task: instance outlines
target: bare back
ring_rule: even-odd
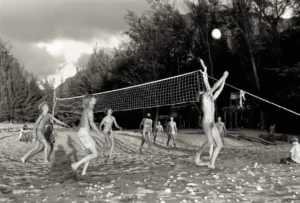
[[[81,116],[80,123],[80,128],[85,128],[90,129],[90,125],[88,117],[88,113],[93,110],[86,108],[88,109],[84,109]]]
[[[215,110],[214,102],[213,98],[206,93],[205,92],[202,96],[202,101],[201,105],[203,113],[202,123],[213,122],[214,122],[214,118]]]

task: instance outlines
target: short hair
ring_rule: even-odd
[[[90,105],[91,100],[94,96],[90,94],[86,94],[83,99],[83,105],[82,103],[83,107],[84,108],[88,108]]]
[[[113,111],[113,108],[109,108],[111,107],[105,109],[105,114],[108,114],[108,111],[111,110]]]
[[[26,125],[24,125],[23,128],[23,130],[28,130],[28,126]]]
[[[291,142],[299,142],[298,138],[294,136],[291,138]]]
[[[38,108],[41,113],[43,112],[43,107],[46,105],[48,105],[48,103],[44,101],[45,102],[43,102],[40,104],[39,104]]]

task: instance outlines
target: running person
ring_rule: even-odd
[[[170,120],[167,125],[167,133],[168,139],[166,145],[167,148],[169,145],[169,143],[172,136],[174,147],[176,147],[176,143],[175,140],[177,131],[177,127],[176,122],[175,122],[173,117],[170,117]]]
[[[77,162],[71,164],[72,169],[75,171],[83,164],[84,164],[82,175],[86,175],[86,172],[89,164],[91,160],[95,159],[98,157],[98,153],[96,148],[96,144],[90,133],[90,127],[95,131],[97,132],[100,137],[101,133],[97,127],[94,122],[93,108],[96,103],[96,100],[92,95],[88,94],[83,98],[83,107],[84,109],[81,115],[80,124],[80,128],[78,133],[78,137],[81,145],[84,150],[88,153],[88,155]]]
[[[151,118],[150,119],[151,115],[149,112],[146,117],[146,118],[143,119],[140,125],[140,129],[142,129],[142,139],[141,144],[139,148],[139,151],[137,151],[141,154],[142,153],[142,149],[145,142],[145,137],[147,137],[148,144],[149,148],[150,151],[151,147],[151,142],[150,140],[152,132],[152,128],[153,122]]]
[[[108,109],[107,112],[107,116],[104,117],[99,125],[100,131],[101,129],[105,136],[105,143],[103,149],[103,156],[105,156],[105,154],[104,154],[109,144],[111,145],[110,153],[109,158],[110,159],[112,158],[112,154],[114,149],[114,135],[112,129],[113,124],[120,130],[122,130],[122,128],[118,125],[114,116],[112,116],[113,111],[112,109]],[[103,131],[102,128],[103,124],[104,126]]]
[[[155,133],[154,136],[154,143],[156,143],[156,139],[157,135],[160,136],[162,136],[163,144],[164,142],[164,131],[163,126],[162,126],[160,121],[159,120],[155,128],[154,133]]]
[[[218,155],[220,151],[223,146],[223,143],[219,132],[215,123],[214,115],[215,113],[215,106],[214,102],[218,97],[222,91],[224,87],[226,78],[227,78],[229,74],[226,70],[222,77],[216,82],[212,88],[211,88],[209,84],[207,72],[207,68],[202,60],[200,59],[201,64],[204,70],[205,71],[201,71],[206,89],[206,92],[199,92],[199,96],[202,95],[201,100],[201,105],[203,113],[202,124],[203,129],[206,136],[207,140],[200,148],[196,155],[195,160],[196,165],[203,166],[207,165],[210,168],[215,169],[215,162]],[[204,150],[213,144],[217,145],[216,146],[212,153],[212,156],[209,163],[205,163],[200,159],[201,155]]]
[[[49,158],[50,146],[46,139],[45,138],[44,134],[45,130],[45,126],[49,123],[51,119],[58,123],[67,127],[69,127],[68,125],[62,122],[57,119],[52,115],[48,113],[49,109],[48,103],[44,102],[43,101],[38,107],[41,113],[36,122],[33,130],[34,136],[35,140],[36,138],[35,147],[31,150],[26,154],[26,155],[21,158],[21,162],[24,163],[30,158],[38,153],[44,148],[44,153],[45,163],[49,163]]]

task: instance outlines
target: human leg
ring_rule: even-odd
[[[35,146],[34,148],[30,150],[27,154],[22,157],[21,158],[21,162],[24,163],[30,158],[42,150],[44,148],[41,148],[41,143],[38,141],[36,141]]]
[[[216,159],[218,156],[220,151],[223,146],[223,142],[219,132],[217,128],[216,127],[215,125],[212,130],[212,133],[213,139],[216,145],[215,149],[213,151],[212,157],[210,161],[210,165],[209,163],[208,167],[214,169],[215,167],[215,163]]]
[[[88,148],[88,149],[90,153],[91,154],[89,154],[77,162],[76,163],[72,163],[71,168],[75,171],[83,164],[85,164],[82,174],[86,174],[86,171],[90,161],[97,158],[98,157],[98,153],[95,145]]]
[[[201,156],[204,150],[211,146],[213,144],[212,131],[211,127],[211,123],[204,123],[202,124],[204,132],[204,133],[207,139],[207,141],[205,141],[199,149],[197,153],[196,152],[195,161],[196,165],[208,165],[208,163],[206,163],[204,164],[201,160]]]
[[[145,132],[143,129],[142,134],[142,139],[141,144],[138,151],[141,155],[142,152],[142,149],[145,142]]]
[[[114,135],[111,131],[109,138],[110,138],[110,144],[111,146],[109,158],[110,160],[112,157],[112,156],[114,149]]]
[[[39,141],[44,145],[44,153],[45,163],[49,163],[49,158],[48,160],[50,151],[50,146],[48,142],[47,143],[46,139],[42,139],[42,140]]]

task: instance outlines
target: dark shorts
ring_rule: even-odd
[[[46,126],[44,133],[44,136],[47,141],[47,142],[51,143],[55,143],[55,137],[52,126]]]
[[[298,163],[296,162],[295,161],[290,158],[292,157],[287,157],[289,158],[282,158],[280,162],[283,164],[285,164]]]

